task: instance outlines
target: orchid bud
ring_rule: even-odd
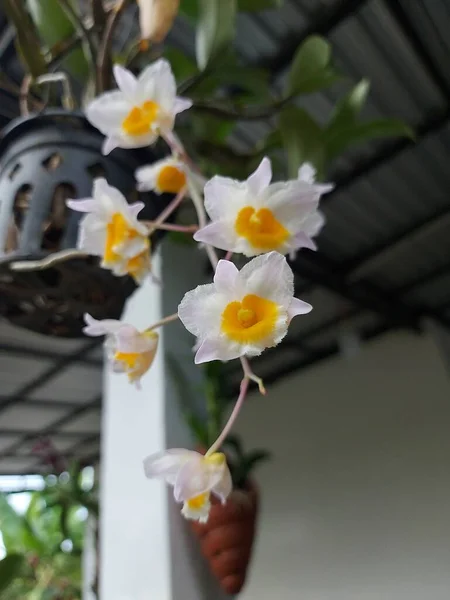
[[[139,18],[140,22],[141,36],[142,40],[148,42],[159,43],[163,41],[171,28],[174,20],[178,12],[179,6],[179,0],[138,0],[140,12]]]

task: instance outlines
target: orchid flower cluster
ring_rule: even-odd
[[[301,167],[296,180],[272,183],[271,161],[265,157],[245,182],[216,175],[207,182],[184,149],[174,130],[176,115],[191,107],[190,99],[177,97],[175,80],[168,61],[161,59],[148,66],[138,77],[117,65],[113,71],[119,89],[102,94],[89,104],[86,111],[87,119],[105,135],[103,153],[107,154],[117,147],[132,148],[148,146],[162,136],[171,150],[170,156],[136,171],[137,189],[174,194],[174,198],[155,222],[138,221],[143,203],[128,204],[122,194],[103,179],[95,179],[92,198],[67,201],[71,209],[86,213],[80,224],[78,247],[84,252],[101,257],[101,265],[118,276],[131,275],[139,285],[152,274],[151,250],[149,236],[157,228],[194,232],[194,239],[205,247],[215,272],[213,282],[188,291],[180,303],[176,314],[167,316],[143,331],[117,320],[96,320],[87,314],[84,332],[91,336],[106,336],[107,352],[115,372],[126,373],[130,381],[137,385],[150,367],[157,351],[158,339],[157,328],[178,318],[195,337],[195,363],[241,359],[243,374],[239,396],[231,415],[221,434],[205,454],[183,449],[173,449],[146,458],[144,462],[145,473],[150,478],[160,478],[173,486],[175,500],[182,504],[182,514],[189,519],[207,522],[212,494],[224,504],[232,490],[232,482],[225,456],[220,450],[242,406],[251,380],[257,383],[261,393],[265,393],[263,382],[251,370],[248,359],[281,342],[293,317],[311,312],[312,306],[294,296],[294,276],[285,256],[303,248],[316,249],[314,239],[325,222],[319,207],[321,196],[332,189],[333,185],[315,183],[315,170],[308,163]],[[166,223],[167,219],[188,196],[192,199],[198,218],[198,226],[185,227]],[[251,258],[240,271],[231,260],[235,252]],[[225,260],[218,260],[216,248],[227,252]]]

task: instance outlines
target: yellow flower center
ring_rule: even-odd
[[[129,227],[128,223],[121,213],[113,213],[111,220],[107,225],[107,232],[104,253],[104,259],[105,263],[114,263],[119,257],[114,249],[119,245],[127,241],[129,241],[135,238],[139,235],[137,231]]]
[[[133,107],[123,121],[122,126],[123,130],[130,136],[140,136],[149,133],[152,125],[156,118],[159,110],[158,104],[152,101],[146,101],[140,106]]]
[[[169,165],[164,167],[160,170],[158,175],[156,184],[158,189],[162,192],[173,193],[178,193],[186,184],[186,174],[178,168],[172,165]]]
[[[235,222],[235,230],[238,235],[244,237],[255,248],[260,249],[265,251],[278,249],[291,235],[275,217],[270,209],[264,208],[257,210],[250,206],[246,206],[240,210]]]
[[[127,370],[134,370],[137,366],[141,356],[141,353],[130,353],[116,352],[114,356],[114,360],[115,360],[125,363]]]
[[[241,302],[237,301],[230,302],[225,308],[222,314],[221,331],[230,339],[239,343],[244,343],[258,342],[270,336],[274,329],[278,315],[278,307],[276,303],[256,295],[248,295],[243,298]]]
[[[130,227],[125,218],[121,213],[115,213],[107,225],[107,232],[104,250],[104,255],[103,259],[106,267],[114,265],[117,261],[121,260],[121,256],[114,250],[120,245],[130,241],[142,235],[134,229]],[[150,256],[149,253],[150,244],[148,239],[144,237],[147,248],[142,252],[129,260],[127,265],[128,271],[132,276],[138,276],[140,271],[149,267]]]
[[[139,278],[140,274],[144,271],[148,271],[151,267],[150,256],[149,250],[146,250],[141,253],[130,259],[127,264],[127,269],[129,274],[133,277]]]
[[[209,498],[209,493],[205,492],[186,501],[187,506],[192,510],[201,510],[207,502]]]

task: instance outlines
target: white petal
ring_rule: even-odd
[[[139,189],[143,191],[150,191],[154,190],[159,172],[160,167],[157,163],[153,165],[147,165],[140,168],[136,170],[135,175],[136,180],[139,182]]]
[[[118,351],[126,353],[146,353],[155,351],[158,345],[159,337],[157,333],[155,333],[151,336],[144,333],[140,333],[137,329],[130,325],[125,325],[116,333],[117,347]]]
[[[132,107],[122,92],[117,91],[108,92],[93,100],[86,108],[86,117],[92,124],[104,134],[107,135],[120,132],[123,121]]]
[[[193,103],[192,99],[180,97],[176,97],[175,100],[174,104],[173,109],[174,114],[178,114],[192,107]]]
[[[303,230],[311,237],[315,237],[321,230],[325,223],[325,217],[322,211],[316,210],[306,217],[305,221],[302,225]]]
[[[170,65],[166,59],[159,59],[144,69],[138,79],[138,95],[141,103],[149,100],[153,100],[166,112],[173,113],[174,104],[176,95],[176,83]]]
[[[125,68],[121,66],[116,64],[113,68],[114,77],[120,90],[127,98],[131,102],[133,102],[136,95],[137,83],[137,79],[130,71]]]
[[[97,213],[89,213],[84,216],[79,225],[78,238],[77,244],[78,248],[90,254],[98,256],[102,256],[104,251],[106,240],[106,230],[105,221],[100,218]]]
[[[75,211],[82,212],[86,212],[88,213],[93,211],[96,209],[97,205],[96,201],[92,198],[85,199],[81,199],[77,200],[73,199],[66,200],[66,205],[71,209]]]
[[[201,339],[211,335],[219,335],[220,331],[222,313],[227,303],[227,298],[217,292],[214,284],[208,284],[199,286],[193,290],[186,293],[178,308],[178,314],[180,319],[188,331]]]
[[[105,157],[115,149],[120,146],[121,141],[119,137],[115,136],[107,136],[104,141],[102,145],[102,153]]]
[[[289,321],[293,318],[298,315],[307,314],[313,309],[312,305],[299,299],[294,297],[291,302],[291,304],[288,309]]]
[[[179,472],[174,487],[174,497],[177,502],[183,502],[211,490],[221,479],[223,475],[224,465],[214,465],[206,463],[200,454],[200,458],[194,458],[185,464]]]
[[[87,313],[85,313],[84,318],[86,325],[83,330],[86,335],[93,336],[98,336],[110,334],[115,334],[122,326],[123,328],[123,323],[119,320],[107,319],[101,320],[97,320]]]
[[[226,500],[232,491],[233,485],[231,475],[228,466],[226,466],[223,475],[221,479],[212,489],[212,493],[219,497],[222,503],[225,504]]]
[[[298,179],[307,183],[313,184],[316,179],[316,170],[311,163],[303,163],[300,167],[298,173]]]
[[[222,219],[229,220],[234,224],[238,211],[249,203],[248,187],[245,183],[229,178],[219,176],[215,176],[206,183],[204,188],[205,208],[208,214],[213,221],[217,221]]]
[[[128,205],[129,214],[134,218],[137,218],[137,215],[142,211],[145,206],[145,203],[139,201]]]
[[[223,250],[235,251],[237,241],[237,237],[233,230],[227,222],[217,221],[209,224],[195,232],[193,237],[195,241],[202,242]]]
[[[240,272],[240,278],[246,294],[254,294],[273,301],[282,306],[287,310],[292,299],[294,290],[293,279],[293,273],[284,256],[277,252],[271,252],[257,257],[246,264]]]
[[[311,238],[308,234],[303,231],[300,231],[292,236],[285,244],[285,250],[284,254],[291,252],[293,250],[297,250],[303,248],[307,248],[311,250],[316,251],[317,249],[317,245]]]
[[[271,181],[272,177],[272,170],[270,158],[264,157],[261,162],[257,169],[250,175],[246,182],[250,190],[251,194],[257,196],[263,192],[269,185]]]
[[[171,449],[164,452],[157,453],[149,456],[144,460],[144,469],[146,477],[151,478],[163,478],[169,484],[174,485],[177,475],[185,463],[200,455],[198,453],[184,449]]]
[[[222,337],[214,336],[216,337],[204,339],[198,349],[194,359],[195,364],[201,364],[215,360],[219,360],[225,362],[238,358],[245,355],[248,348],[241,344],[229,340],[223,336]],[[262,350],[258,350],[255,355],[260,354]]]
[[[233,262],[228,260],[219,260],[213,279],[215,285],[218,292],[225,294],[233,294],[239,280],[239,271]]]

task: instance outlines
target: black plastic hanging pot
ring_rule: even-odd
[[[98,258],[92,257],[70,259],[43,270],[17,271],[10,269],[11,262],[38,260],[58,251],[75,247],[81,214],[67,208],[65,202],[67,198],[91,197],[93,178],[105,177],[109,184],[119,189],[130,203],[140,199],[145,205],[138,218],[154,221],[173,196],[137,192],[134,175],[136,168],[161,158],[153,148],[130,150],[116,149],[107,157],[101,155],[103,136],[89,124],[81,113],[73,113],[62,110],[51,110],[41,114],[13,121],[3,133],[0,146],[0,315],[15,325],[47,335],[65,337],[82,337],[83,315],[86,311],[96,318],[119,318],[126,300],[137,286],[130,276],[118,277],[100,267]],[[159,231],[152,239],[153,250],[161,235]]]

